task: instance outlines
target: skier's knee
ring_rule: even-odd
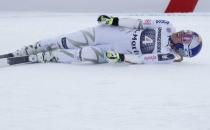
[[[103,63],[105,61],[104,58],[104,53],[102,49],[95,47],[84,47],[83,49],[82,47],[81,54],[82,61],[87,61],[95,63]]]

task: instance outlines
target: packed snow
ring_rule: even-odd
[[[210,59],[209,61],[210,53],[210,14],[172,14],[168,15],[158,14],[112,14],[122,17],[164,19],[170,20],[176,26],[177,30],[190,29],[199,33],[203,38],[203,47],[201,52],[197,57],[190,59],[185,59],[182,63],[151,65],[106,64],[55,64],[57,63],[19,65],[0,68],[0,129],[3,130],[142,130],[210,130]],[[0,50],[1,54],[13,51],[20,48],[25,45],[32,44],[41,39],[55,36],[79,30],[91,26],[97,25],[96,19],[99,14],[48,13],[34,12],[0,12]]]

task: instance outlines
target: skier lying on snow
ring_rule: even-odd
[[[41,63],[46,62],[69,63],[81,61],[90,61],[95,63],[120,62],[137,63],[141,63],[145,64],[150,63],[166,63],[179,62],[183,60],[183,57],[193,57],[197,55],[200,51],[202,47],[202,41],[200,36],[196,33],[192,31],[187,30],[185,31],[175,32],[175,29],[169,21],[163,20],[152,20],[148,19],[144,20],[140,19],[134,19],[113,17],[109,17],[105,15],[100,15],[97,21],[101,24],[95,27],[86,29],[66,35],[51,39],[42,40],[38,42],[34,45],[30,45],[25,47],[10,54],[10,56],[15,57],[24,56],[29,55],[29,60],[33,62],[39,62]]]

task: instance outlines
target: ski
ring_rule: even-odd
[[[37,61],[37,59],[35,55],[30,55],[32,56],[26,56],[16,57],[12,57],[0,59],[0,67],[8,66],[13,65],[19,64],[36,63]]]
[[[11,53],[6,54],[0,55],[0,59],[13,57],[15,56]]]

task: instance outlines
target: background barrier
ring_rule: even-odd
[[[99,13],[104,12],[111,13],[109,12],[116,13],[124,13],[149,12],[159,12],[157,13],[166,12],[210,12],[210,0],[101,0],[103,1],[97,0],[0,0],[0,11],[40,11],[61,12],[95,12]]]

